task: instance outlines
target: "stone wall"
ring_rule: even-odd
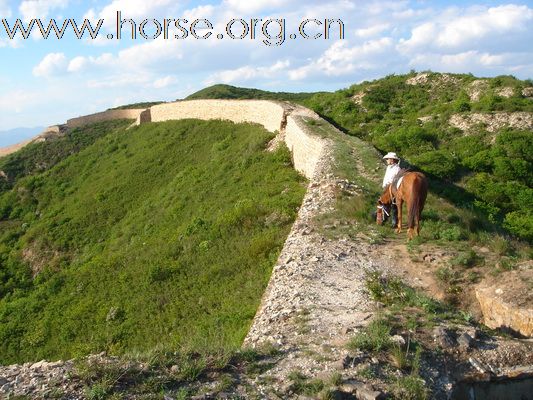
[[[64,132],[64,126],[60,125],[54,125],[44,129],[42,132],[32,138],[26,140],[22,142],[5,147],[0,148],[0,157],[6,156],[15,152],[19,150],[25,146],[32,143],[37,143],[42,142],[54,137],[61,136]]]
[[[325,145],[323,140],[310,133],[303,116],[298,114],[287,116],[287,124],[285,130],[285,142],[292,154],[295,169],[302,173],[309,179],[313,177],[318,161],[322,157]]]
[[[261,124],[268,130],[272,132],[280,130],[284,112],[284,108],[282,104],[271,101],[255,100],[193,100],[162,104],[151,107],[151,121],[156,122],[189,118],[205,120],[219,119],[224,120],[228,120],[236,123],[249,122]]]
[[[315,135],[311,134],[305,120],[320,120],[319,116],[310,110],[286,103],[263,100],[193,100],[160,104],[147,109],[110,110],[85,116],[69,119],[66,126],[70,129],[93,123],[118,119],[136,119],[135,125],[151,122],[158,122],[191,118],[205,120],[227,120],[237,123],[248,122],[260,124],[270,131],[280,133],[293,155],[295,169],[304,174],[308,179],[312,178],[318,161],[322,155],[325,143]],[[41,134],[29,141],[0,150],[0,156],[12,153],[30,142],[47,139]],[[59,134],[59,127],[56,132],[49,127],[46,132]]]
[[[71,129],[98,122],[121,119],[132,119],[137,120],[145,109],[126,109],[124,110],[110,110],[98,113],[93,114],[70,119],[67,122],[67,127]]]
[[[324,146],[323,140],[309,133],[304,118],[318,120],[319,116],[309,110],[299,107],[295,108],[286,104],[272,101],[254,100],[193,100],[162,104],[151,107],[151,122],[157,122],[190,118],[209,120],[215,119],[228,120],[236,123],[249,122],[261,124],[268,130],[272,132],[278,131],[283,136],[286,143],[293,156],[295,169],[304,174],[308,179],[312,178],[318,161],[322,155]],[[149,118],[144,116],[139,120]]]

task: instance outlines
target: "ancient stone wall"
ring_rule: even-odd
[[[310,179],[313,177],[316,166],[323,153],[325,143],[314,135],[310,134],[306,126],[306,123],[303,117],[299,115],[289,115],[287,118],[287,124],[285,132],[285,141],[293,157],[294,167]]]
[[[268,130],[272,132],[280,129],[284,111],[283,105],[272,101],[254,100],[193,100],[162,104],[151,107],[151,121],[156,122],[189,118],[205,120],[219,119],[224,120],[228,120],[236,123],[247,122],[257,123],[262,125]]]
[[[313,176],[314,170],[323,150],[324,144],[322,140],[309,132],[304,118],[318,120],[319,116],[309,110],[280,102],[261,100],[194,100],[160,104],[147,109],[110,110],[85,116],[69,119],[66,125],[70,129],[93,123],[117,119],[136,119],[135,125],[151,122],[158,122],[191,118],[206,120],[218,119],[231,121],[237,123],[248,122],[260,124],[270,131],[280,133],[293,154],[294,166],[310,180]],[[0,150],[0,156],[16,151],[28,143],[41,138],[41,135],[32,140]]]
[[[271,132],[278,131],[283,135],[286,143],[293,155],[295,169],[304,174],[308,179],[312,178],[317,163],[322,154],[324,145],[322,140],[308,132],[304,118],[319,119],[318,115],[308,110],[299,107],[295,109],[291,106],[272,101],[254,100],[193,100],[162,104],[151,107],[151,122],[157,122],[190,118],[209,120],[214,119],[229,120],[236,123],[245,122],[259,123]]]
[[[126,109],[124,110],[110,110],[98,113],[93,114],[70,119],[67,122],[67,127],[71,129],[98,122],[121,119],[132,119],[137,120],[145,109]]]
[[[46,128],[39,134],[31,138],[19,143],[11,145],[6,147],[0,148],[0,157],[6,156],[15,152],[19,150],[25,146],[32,143],[37,143],[45,141],[51,138],[59,136],[64,133],[64,126],[57,125],[53,125]]]

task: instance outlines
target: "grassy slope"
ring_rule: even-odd
[[[461,208],[477,208],[493,223],[505,228],[516,236],[528,240],[533,240],[533,215],[529,206],[533,201],[533,191],[530,171],[533,167],[533,139],[531,132],[506,129],[493,135],[479,125],[474,133],[467,136],[447,123],[453,113],[507,111],[533,111],[533,102],[520,96],[521,90],[532,83],[517,80],[511,77],[488,78],[488,85],[479,101],[470,101],[467,93],[469,85],[476,79],[470,75],[452,75],[452,79],[443,79],[441,74],[430,74],[428,83],[417,85],[407,85],[406,80],[415,74],[400,76],[392,76],[373,82],[365,82],[337,92],[317,94],[304,103],[349,134],[369,142],[382,152],[395,151],[408,163],[419,168],[431,177],[431,186],[434,193]],[[504,87],[514,88],[515,94],[509,98],[498,97],[497,91]],[[359,93],[365,93],[360,106],[354,101],[353,96]],[[433,116],[432,122],[420,123],[418,117]]]
[[[415,76],[414,72],[407,75],[393,75],[371,82],[364,82],[336,92],[308,94],[303,97],[292,98],[285,93],[276,93],[275,99],[296,101],[312,109],[339,128],[351,136],[356,136],[371,144],[384,153],[390,151],[397,151],[404,161],[403,165],[420,169],[431,177],[431,187],[434,194],[462,210],[475,210],[476,217],[468,218],[461,232],[456,228],[447,236],[464,237],[481,224],[482,228],[491,230],[498,229],[530,242],[533,238],[533,215],[529,206],[533,201],[533,183],[530,172],[533,168],[533,137],[530,132],[508,129],[492,134],[479,125],[473,134],[466,135],[461,131],[449,125],[448,120],[452,114],[473,112],[522,111],[533,112],[533,102],[521,96],[522,89],[532,85],[531,81],[521,81],[507,75],[483,80],[482,95],[478,101],[471,101],[468,94],[472,84],[477,78],[471,75],[429,73],[428,82],[410,86],[406,81]],[[265,92],[222,85],[216,85],[193,94],[190,98],[232,98],[260,96]],[[512,88],[515,94],[509,98],[499,96],[498,92],[504,88]],[[361,104],[357,104],[353,97],[364,92]],[[431,121],[423,123],[417,118],[431,116]],[[488,223],[483,223],[478,217],[481,213]],[[437,229],[449,230],[447,226],[438,226]],[[433,219],[438,222],[439,217],[432,213]],[[444,213],[448,214],[452,209],[447,208]]]
[[[459,164],[460,178],[454,178],[453,174],[442,178],[423,169],[430,177],[430,191],[423,214],[421,236],[407,245],[411,261],[420,269],[431,269],[437,283],[446,299],[461,306],[470,311],[475,309],[472,288],[486,276],[503,274],[531,258],[532,250],[528,243],[511,239],[504,231],[500,218],[488,212],[483,205],[483,195],[491,194],[488,190],[477,197],[463,183],[476,174],[466,171]],[[335,237],[346,235],[354,237],[367,237],[371,242],[385,245],[384,249],[403,245],[405,239],[394,234],[388,226],[376,227],[370,219],[370,214],[375,208],[375,201],[381,191],[380,184],[384,170],[381,156],[371,144],[388,135],[394,137],[400,130],[392,129],[382,136],[377,128],[385,124],[389,115],[385,112],[382,120],[374,121],[372,130],[362,140],[354,135],[338,136],[324,123],[311,123],[310,127],[320,134],[333,139],[335,146],[335,175],[357,184],[360,195],[355,197],[341,189],[338,194],[336,207],[334,211],[321,217],[321,225],[326,228],[325,232]],[[495,143],[492,147],[496,154],[487,156],[512,160],[518,158],[505,155],[504,150],[531,152],[531,144],[515,146],[525,138],[531,139],[530,133],[509,131],[499,133]],[[513,185],[531,193],[531,187],[522,182],[519,187],[516,180],[510,179],[506,181],[502,179],[502,183]],[[407,159],[416,159],[419,147],[406,145]],[[332,104],[338,104],[330,98],[339,97],[339,93],[317,96],[322,103],[329,99]],[[469,137],[457,136],[457,142],[470,138],[487,137],[484,131]],[[428,254],[437,254],[437,261],[428,265],[424,258]],[[521,220],[527,224],[530,211],[520,210]],[[445,149],[448,143],[442,135],[442,142],[435,143]],[[475,147],[464,143],[464,151],[475,151]],[[516,139],[514,147],[500,139]],[[443,122],[440,133],[445,135],[447,131]],[[358,111],[354,118],[362,118],[362,111]],[[353,104],[351,96],[341,95]],[[517,190],[512,196],[519,199],[520,194]],[[350,119],[349,113],[337,116]],[[465,161],[456,153],[458,163]],[[429,148],[427,152],[436,152],[438,148]],[[381,150],[395,150],[395,147],[386,147]],[[498,179],[497,174],[492,170],[493,179]],[[496,191],[501,190],[501,186],[493,185]],[[406,79],[406,76],[392,79]],[[399,123],[408,123],[404,120]]]
[[[47,141],[29,144],[18,151],[7,156],[0,158],[0,170],[7,174],[8,180],[0,179],[0,193],[12,188],[15,182],[22,177],[43,172],[51,168],[56,164],[69,156],[78,152],[92,144],[100,138],[117,129],[121,129],[131,125],[132,120],[115,120],[73,129],[68,135],[57,137]]]
[[[201,348],[239,345],[246,332],[305,190],[302,179],[290,166],[290,156],[286,148],[269,154],[262,149],[272,135],[257,126],[216,121],[204,122],[190,120],[146,125],[127,131],[114,131],[73,157],[67,158],[45,173],[24,178],[0,198],[1,223],[0,258],[2,265],[2,298],[0,302],[0,363],[30,360],[64,358],[105,350],[115,353],[146,351],[154,348],[171,349],[180,344]],[[35,280],[31,280],[29,265],[20,259],[23,252],[33,265],[42,269]]]
[[[315,93],[299,93],[277,92],[272,92],[256,89],[235,87],[230,85],[218,84],[201,90],[188,96],[185,100],[204,99],[251,99],[274,100],[283,100],[297,102],[301,102],[315,95]]]

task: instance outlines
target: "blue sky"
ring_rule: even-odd
[[[168,0],[34,0],[20,1],[0,0],[0,16],[12,26],[18,17],[27,22],[38,17],[45,23],[52,17],[61,25],[64,19],[75,18],[80,25],[84,18],[105,21],[97,40],[79,39],[68,29],[62,39],[50,38],[44,41],[36,27],[28,39],[9,39],[2,23],[0,27],[0,131],[25,126],[41,126],[65,122],[67,118],[82,115],[133,102],[178,99],[206,86],[218,83],[280,91],[336,90],[364,80],[370,80],[394,73],[405,73],[412,69],[468,73],[480,76],[511,74],[523,79],[533,78],[533,2],[473,1],[454,1],[246,0],[190,1]],[[299,23],[306,19],[341,19],[345,26],[345,38],[341,40],[333,34],[329,39],[306,40],[300,37],[286,40],[281,46],[265,46],[260,28],[256,39],[231,40],[227,36],[219,40],[215,35],[225,31],[226,23],[232,19],[285,18],[287,34],[298,32]],[[125,39],[126,29],[121,40],[107,40],[106,35],[115,31],[116,11],[122,11],[122,18],[132,18],[139,24],[145,19],[156,19],[161,23],[166,18],[207,19],[214,24],[214,36],[206,40],[188,39]],[[154,25],[147,24],[147,34],[154,34]],[[319,32],[309,23],[307,31],[313,34]],[[269,33],[276,34],[276,25],[271,23]]]

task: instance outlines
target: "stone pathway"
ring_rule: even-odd
[[[318,215],[333,210],[336,189],[342,182],[336,179],[329,171],[331,163],[331,153],[328,146],[315,171],[315,175],[310,183],[297,219],[286,241],[252,326],[243,345],[255,347],[267,342],[273,344],[279,348],[283,355],[274,367],[254,382],[263,398],[279,398],[270,389],[277,387],[287,395],[283,387],[289,385],[288,374],[297,371],[311,378],[316,377],[326,379],[336,371],[342,370],[343,359],[348,355],[345,345],[351,336],[370,321],[375,304],[365,291],[366,274],[377,269],[371,247],[367,242],[346,239],[334,240],[328,239],[315,230],[313,221]],[[272,382],[262,387],[261,380]],[[380,271],[387,268],[383,265],[379,265]]]

